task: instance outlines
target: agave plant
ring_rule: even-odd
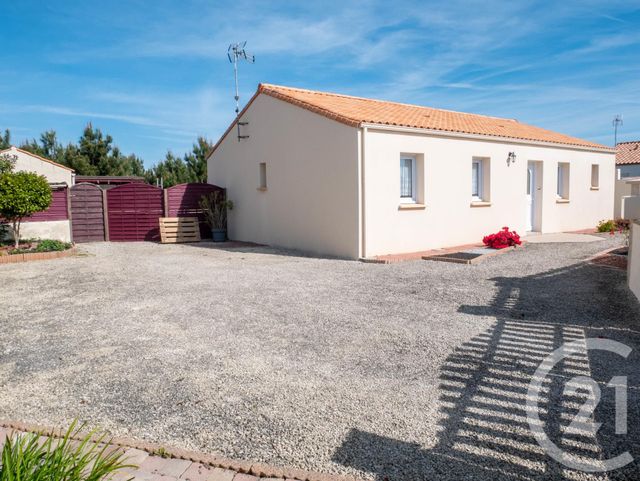
[[[0,481],[101,481],[119,470],[137,467],[126,463],[123,450],[109,450],[109,444],[105,440],[105,435],[96,436],[97,431],[90,431],[78,441],[74,441],[80,434],[84,426],[78,427],[75,421],[62,438],[47,437],[46,434],[26,433],[14,434],[6,439],[0,462]]]

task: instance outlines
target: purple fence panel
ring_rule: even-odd
[[[34,222],[53,221],[68,220],[69,216],[68,215],[67,187],[58,189],[52,191],[52,201],[50,206],[47,210],[33,214],[32,216],[23,219],[23,222]]]
[[[160,240],[159,231],[159,218],[163,216],[163,189],[146,184],[138,183],[132,183],[115,187],[107,191],[107,212],[109,231],[109,241],[156,241]]]
[[[201,238],[211,238],[211,231],[204,221],[204,216],[199,205],[200,200],[202,196],[218,191],[224,196],[225,190],[219,186],[203,183],[189,183],[185,184],[180,184],[166,189],[168,217],[198,217],[200,224]]]

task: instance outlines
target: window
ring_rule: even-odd
[[[471,165],[471,207],[487,207],[491,206],[490,197],[490,158],[486,157],[473,157]]]
[[[482,173],[482,161],[479,159],[474,159],[472,162],[472,196],[473,200],[480,201],[483,199],[483,190]]]
[[[597,164],[592,164],[591,169],[591,188],[595,190],[599,188],[599,165]]]
[[[557,176],[557,196],[559,199],[568,200],[569,198],[569,184],[570,168],[569,163],[560,162],[558,163]]]
[[[400,159],[400,195],[401,203],[413,203],[417,202],[417,195],[416,182],[417,178],[416,171],[416,157],[402,156]]]
[[[266,162],[265,164],[264,162],[259,164],[259,190],[266,190],[267,188],[267,181]]]

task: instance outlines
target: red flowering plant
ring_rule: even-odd
[[[509,231],[509,227],[503,227],[499,232],[485,236],[483,239],[484,244],[491,248],[497,249],[501,249],[517,245],[521,245],[520,236],[514,231]]]

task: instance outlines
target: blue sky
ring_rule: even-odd
[[[111,134],[125,153],[137,153],[148,166],[163,158],[168,149],[179,154],[188,150],[198,134],[216,140],[234,116],[232,69],[225,52],[232,41],[248,40],[247,49],[256,55],[256,63],[240,65],[241,102],[246,102],[261,81],[511,118],[606,144],[613,144],[611,121],[615,113],[625,115],[618,140],[640,139],[640,4],[636,1],[467,1],[429,2],[378,1],[266,2],[106,0],[102,2],[61,0],[45,2],[1,0],[0,129],[10,128],[17,142],[54,128],[63,142],[76,140],[87,121]]]

